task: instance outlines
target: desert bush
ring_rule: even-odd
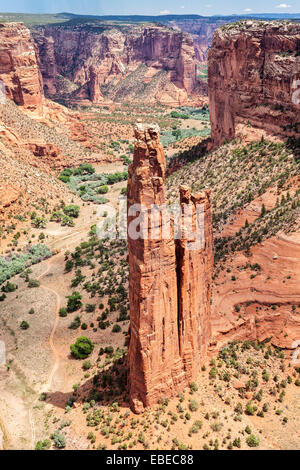
[[[23,330],[25,330],[29,329],[30,326],[28,322],[24,321],[23,320],[20,324],[20,328]]]
[[[77,205],[70,205],[68,206],[64,206],[63,210],[64,214],[68,216],[68,217],[77,218],[79,215],[80,211],[80,207]]]
[[[58,431],[54,432],[51,437],[53,440],[56,448],[61,449],[66,447],[66,440],[65,436]]]
[[[76,311],[82,307],[82,301],[81,303],[82,296],[79,292],[75,291],[69,296],[67,296],[68,301],[67,304],[67,311],[70,313]]]
[[[83,336],[79,338],[78,338],[75,343],[70,346],[71,354],[71,355],[77,359],[86,359],[92,352],[94,348],[94,346],[92,342],[89,338]]]
[[[259,446],[260,441],[258,437],[253,434],[250,434],[246,440],[248,446],[251,447],[255,447]]]

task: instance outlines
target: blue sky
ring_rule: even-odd
[[[198,14],[208,16],[216,14],[234,14],[272,12],[285,12],[296,13],[300,12],[300,0],[231,0],[227,2],[223,0],[152,0],[147,2],[140,0],[49,0],[12,0],[9,2],[6,0],[0,0],[0,12],[48,13],[55,13],[64,11],[85,14],[106,15],[117,14],[121,15],[132,14],[150,15],[169,14]]]

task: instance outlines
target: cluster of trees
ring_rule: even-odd
[[[53,212],[50,218],[50,220],[59,223],[63,226],[68,226],[72,227],[76,224],[74,222],[74,218],[78,218],[79,216],[80,211],[80,207],[77,205],[72,204],[72,205],[65,206],[67,205],[62,205],[62,210],[57,210]]]

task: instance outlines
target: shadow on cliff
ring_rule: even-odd
[[[110,406],[117,402],[120,407],[129,407],[127,384],[127,354],[118,359],[110,358],[113,362],[104,368],[98,369],[93,368],[90,372],[86,371],[86,373],[90,373],[92,376],[87,378],[84,382],[74,387],[75,389],[65,392],[58,391],[46,394],[46,402],[52,404],[53,406],[65,409],[67,407],[77,407],[86,402],[94,402],[103,406]],[[70,356],[70,360],[73,360]]]

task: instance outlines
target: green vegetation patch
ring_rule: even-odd
[[[65,169],[59,174],[59,179],[68,185],[69,188],[79,196],[80,196],[83,201],[88,201],[100,204],[104,204],[109,201],[102,195],[109,191],[109,186],[122,181],[126,181],[128,178],[128,171],[105,174],[97,174],[91,164],[81,164],[77,169],[69,168]]]
[[[15,275],[19,274],[32,265],[36,264],[45,259],[49,258],[52,254],[51,250],[44,245],[38,244],[28,248],[26,252],[19,254],[15,254],[9,257],[0,257],[0,285]]]

